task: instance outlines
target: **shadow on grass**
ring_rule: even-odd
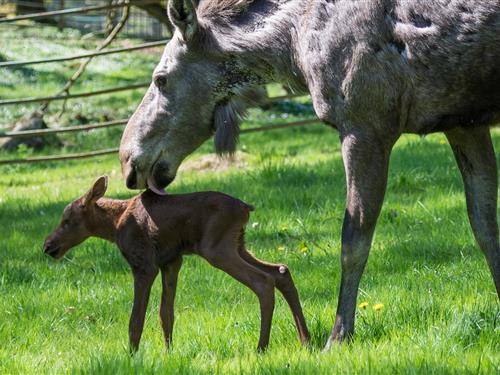
[[[271,256],[288,263],[297,279],[308,278],[311,269],[320,269],[324,275],[302,286],[302,293],[310,298],[332,298],[336,293],[340,277],[339,250],[340,224],[342,219],[345,193],[343,169],[340,160],[335,159],[312,166],[266,162],[259,168],[245,173],[210,177],[180,185],[175,189],[185,191],[210,190],[220,190],[256,205],[257,211],[251,216],[265,221],[267,216],[280,219],[289,217],[306,218],[305,227],[310,233],[296,231],[298,239],[282,238],[271,231],[249,231],[249,247],[262,249],[257,255],[266,259],[277,243],[297,241],[302,237],[308,242],[320,242],[326,238],[336,242],[305,256],[296,251]],[[390,275],[402,275],[415,268],[457,264],[462,261],[459,249],[463,248],[462,238],[453,237],[435,244],[432,240],[432,231],[440,225],[427,218],[415,227],[406,217],[392,224],[383,212],[377,231],[374,253],[381,244],[383,251],[371,256],[365,276],[374,285],[390,285]],[[34,202],[23,198],[15,198],[3,203],[0,212],[0,231],[6,250],[0,257],[5,265],[8,260],[9,268],[2,267],[5,276],[13,282],[28,283],[33,281],[22,264],[28,260],[33,266],[46,267],[47,260],[41,251],[44,238],[58,223],[63,209],[70,202],[63,200]],[[446,198],[450,193],[462,193],[461,181],[451,158],[449,149],[436,144],[430,144],[424,141],[398,147],[393,156],[388,195],[389,204],[407,202],[410,210],[415,201],[413,197],[414,192],[425,198],[428,190],[432,189],[434,199]],[[86,254],[79,253],[79,266],[83,271],[92,273],[97,268],[100,273],[121,273],[129,271],[118,250],[112,245],[96,240],[89,244],[85,244]],[[459,207],[460,202],[448,208],[449,216],[466,218],[465,207]],[[326,215],[332,225],[314,225]],[[397,241],[408,233],[412,235],[407,242]],[[130,193],[122,193],[115,198],[129,198]],[[18,251],[19,247],[33,249],[34,252]],[[70,264],[77,251],[68,254]],[[473,257],[483,258],[478,250]],[[429,151],[434,153],[431,161],[428,157]],[[82,186],[82,194],[87,190]]]
[[[264,218],[268,214],[275,217],[287,217],[292,213],[299,216],[305,214],[313,217],[330,209],[339,217],[332,217],[332,226],[338,233],[340,229],[339,223],[342,219],[345,193],[343,169],[339,160],[318,163],[314,166],[273,163],[266,163],[259,169],[245,173],[205,179],[191,183],[185,183],[177,189],[184,191],[209,190],[220,190],[256,205],[258,211],[254,214]],[[414,190],[425,197],[427,187],[431,186],[434,191],[440,191],[443,198],[451,192],[462,192],[458,171],[448,172],[456,167],[449,165],[450,150],[433,144],[429,145],[415,143],[397,149],[392,159],[388,198],[392,202],[414,201],[410,197]],[[21,232],[32,242],[42,243],[45,235],[58,223],[63,209],[69,201],[55,201],[35,203],[21,199],[11,199],[2,205],[0,220],[3,224],[0,233],[7,243],[13,234]],[[397,269],[386,263],[377,264],[379,273],[404,272],[413,262],[422,263],[443,264],[459,260],[459,255],[453,251],[460,245],[455,240],[451,240],[446,248],[432,249],[433,244],[426,241],[418,251],[402,251],[397,242],[387,251]],[[327,252],[314,253],[314,263],[321,265],[332,265],[331,254],[338,254],[339,249],[332,249]],[[271,243],[277,240],[276,234],[259,232],[251,234],[256,243]],[[378,230],[384,238],[391,230],[402,230],[400,224],[384,226],[386,220],[382,217]],[[332,236],[326,229],[310,228],[314,240]],[[465,208],[453,209],[455,215],[466,215]],[[432,161],[427,158],[430,147],[435,147]],[[426,222],[420,230],[415,233],[425,233]],[[129,194],[125,193],[115,198],[129,198]],[[109,271],[113,271],[113,265],[109,264]],[[411,174],[419,174],[414,180]],[[14,251],[9,257],[16,256]],[[334,263],[338,263],[336,255]],[[123,270],[121,266],[116,270]]]

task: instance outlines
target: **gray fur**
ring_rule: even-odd
[[[214,117],[215,134],[214,139],[215,148],[217,153],[222,154],[226,153],[233,154],[236,150],[236,146],[238,142],[239,132],[239,123],[243,110],[236,101],[230,101],[226,104],[217,106],[215,110]]]
[[[392,146],[402,133],[424,134],[439,131],[450,133],[459,128],[465,132],[456,143],[455,150],[478,150],[486,135],[472,136],[500,119],[500,0],[374,0],[366,1],[344,0],[201,0],[197,9],[189,13],[197,26],[194,34],[186,39],[184,31],[178,28],[155,72],[166,77],[167,85],[162,91],[152,86],[128,125],[122,140],[120,154],[125,176],[135,175],[139,189],[145,186],[158,161],[167,162],[171,180],[182,160],[212,134],[223,121],[213,124],[219,107],[240,96],[243,89],[256,84],[273,81],[288,84],[294,91],[310,92],[317,117],[339,130],[347,178],[348,192],[342,242],[342,282],[336,320],[328,345],[352,335],[354,328],[354,312],[358,287],[385,192],[388,162]],[[476,215],[486,215],[483,211],[473,210],[474,232],[479,231],[477,223],[489,226],[478,235],[500,293],[500,253],[496,221],[491,213],[479,219]],[[479,173],[464,173],[469,199],[478,199],[479,186],[488,180],[488,191],[496,191],[494,178],[485,179],[484,174],[496,168],[495,157],[482,157],[471,151],[472,165],[490,163]],[[236,131],[222,130],[216,140],[219,149],[233,148]],[[497,206],[491,194],[484,205]],[[463,169],[463,153],[457,152],[457,160]],[[484,232],[494,241],[486,245]]]

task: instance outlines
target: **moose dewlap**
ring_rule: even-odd
[[[282,293],[291,309],[301,342],[306,342],[309,336],[296,288],[286,265],[261,262],[245,249],[244,229],[253,207],[235,198],[216,192],[201,192],[186,194],[160,196],[148,190],[128,200],[103,199],[107,186],[107,177],[100,177],[86,194],[66,206],[60,225],[46,238],[44,252],[55,258],[60,258],[70,249],[90,237],[98,237],[116,243],[132,270],[134,281],[134,301],[129,326],[130,350],[136,351],[139,345],[151,288],[156,277],[160,271],[163,285],[160,306],[160,320],[167,346],[171,343],[174,318],[174,302],[177,281],[183,255],[196,254],[206,259],[211,265],[224,271],[251,289],[259,299],[261,314],[261,325],[258,349],[264,349],[268,346],[274,305],[274,287]]]

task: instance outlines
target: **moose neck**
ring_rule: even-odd
[[[220,41],[220,45],[224,52],[235,56],[241,64],[261,78],[266,83],[272,81],[286,83],[292,88],[298,91],[307,91],[306,83],[297,58],[298,54],[294,49],[298,44],[298,32],[300,20],[300,16],[303,12],[303,1],[299,0],[291,1],[283,4],[270,0],[265,0],[254,6],[250,5],[249,9],[231,22],[230,27],[215,37]]]
[[[115,242],[118,223],[128,204],[128,201],[116,200],[115,199],[101,198],[96,203],[96,207],[93,215],[90,221],[89,226],[93,236],[107,240],[111,242]]]

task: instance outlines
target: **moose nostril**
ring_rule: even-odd
[[[171,183],[173,179],[168,175],[169,170],[169,166],[167,162],[163,161],[160,161],[154,166],[153,177],[157,187],[161,188],[165,187]]]
[[[127,188],[132,189],[136,189],[137,187],[137,173],[135,167],[132,167],[129,174],[128,175],[126,180],[126,184]]]

